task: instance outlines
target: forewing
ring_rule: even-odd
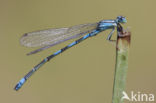
[[[91,24],[84,24],[73,26],[69,28],[64,28],[54,29],[50,29],[38,31],[27,33],[22,36],[20,40],[20,43],[25,46],[28,47],[34,47],[43,46],[41,47],[45,46],[58,44],[64,41],[74,38],[78,37],[86,33],[90,32],[95,29],[96,29],[96,28],[98,24],[99,23],[93,23]]]

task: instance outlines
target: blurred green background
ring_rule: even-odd
[[[26,56],[25,54],[37,48],[30,48],[22,47],[19,43],[20,37],[26,32],[30,32],[36,30],[40,30],[50,28],[67,27],[79,24],[97,22],[104,19],[114,19],[119,15],[126,16],[128,22],[124,26],[125,28],[130,27],[130,31],[132,32],[132,37],[129,60],[129,66],[128,70],[126,91],[129,95],[131,91],[145,93],[151,93],[156,95],[156,62],[156,34],[155,32],[156,16],[155,12],[156,8],[156,0],[0,0],[0,58],[0,103],[73,103],[111,103],[113,86],[115,59],[115,46],[105,40],[110,30],[101,33],[96,37],[88,39],[58,56],[45,65],[34,75],[27,82],[20,91],[17,92],[13,90],[16,83],[34,66],[44,58],[72,41],[72,40],[61,44],[34,55]],[[125,101],[125,103],[130,103],[132,102]]]

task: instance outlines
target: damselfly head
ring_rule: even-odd
[[[116,18],[116,22],[119,23],[126,23],[127,22],[126,18],[122,16],[119,16]]]

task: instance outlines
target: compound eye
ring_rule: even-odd
[[[117,18],[118,20],[122,20],[123,17],[122,16],[118,16]]]

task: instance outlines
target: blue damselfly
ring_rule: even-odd
[[[112,30],[109,35],[108,34],[107,40],[111,41],[111,39],[112,35],[115,30],[116,27],[121,23],[125,23],[127,22],[125,17],[121,16],[118,16],[115,20],[103,20],[99,22],[95,23],[83,24],[74,26],[67,28],[50,29],[38,31],[27,33],[22,36],[20,40],[20,43],[25,46],[28,47],[36,47],[40,46],[41,48],[36,50],[29,53],[28,54],[28,55],[33,54],[46,49],[55,45],[71,39],[80,37],[79,39],[75,41],[70,44],[59,50],[53,54],[49,56],[44,59],[22,78],[17,84],[14,89],[17,90],[19,90],[29,77],[44,64],[50,60],[57,55],[63,52],[69,48],[73,46],[90,37],[94,36],[103,31],[108,29],[112,29]],[[82,36],[84,37],[81,37]]]

